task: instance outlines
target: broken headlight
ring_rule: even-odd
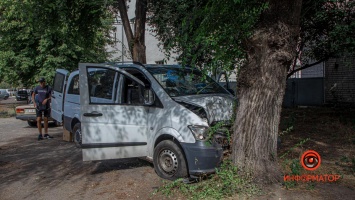
[[[197,140],[203,140],[207,139],[208,135],[208,131],[209,127],[202,126],[196,125],[192,125],[188,126],[191,131],[196,139]]]

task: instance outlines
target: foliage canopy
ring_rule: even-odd
[[[236,64],[240,64],[239,61],[245,57],[245,51],[246,45],[244,42],[251,34],[254,27],[261,13],[268,5],[259,1],[226,0],[218,1],[209,0],[195,1],[184,0],[180,1],[168,0],[152,0],[149,6],[149,22],[154,25],[154,32],[160,41],[169,56],[169,52],[174,52],[181,56],[179,59],[183,63],[201,66],[207,65],[215,69],[221,66],[225,70],[232,70]]]
[[[218,67],[224,70],[233,69],[245,58],[245,54],[248,49],[247,39],[253,33],[260,18],[262,11],[268,8],[267,1],[254,0],[250,1],[238,0],[229,0],[215,1],[211,0],[193,1],[183,0],[179,1],[169,0],[152,0],[150,4],[149,20],[154,26],[154,31],[169,56],[169,52],[177,52],[180,56],[180,60],[189,64],[196,64],[200,66],[209,66],[213,69]],[[355,1],[341,0],[304,0],[302,5],[301,26],[301,32],[299,40],[298,53],[295,57],[295,60],[302,55],[306,64],[310,60],[317,61],[344,54],[354,54],[355,50],[355,11]]]
[[[109,31],[112,29],[111,24],[113,18],[107,8],[104,0],[77,0],[73,1],[51,0],[1,0],[0,5],[0,78],[15,85],[21,84],[25,86],[31,86],[40,75],[51,81],[56,68],[64,68],[70,70],[77,68],[79,62],[105,62],[109,56],[104,47],[110,43]]]
[[[355,55],[355,2],[346,0],[304,0],[303,5],[301,21],[301,26],[300,39],[298,49],[298,57],[302,55],[302,59],[305,63],[309,63],[310,60],[317,61],[324,61],[331,57],[339,57],[345,55]]]

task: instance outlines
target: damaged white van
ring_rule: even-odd
[[[110,65],[106,64],[80,63],[78,72],[74,72],[79,76],[77,87],[80,92],[80,110],[77,114],[82,128],[77,132],[81,134],[81,145],[84,161],[137,157],[144,157],[153,162],[156,173],[163,178],[173,180],[178,178],[191,177],[214,172],[223,157],[223,148],[226,144],[227,136],[235,100],[234,96],[209,77],[202,75],[199,70],[172,65],[143,65],[139,63],[121,64]],[[210,139],[208,138],[210,127],[219,122],[225,122]],[[75,117],[62,116],[65,125],[67,120],[71,120]],[[76,110],[62,105],[66,109]],[[71,77],[75,76],[72,72]],[[68,82],[68,91],[70,86]]]

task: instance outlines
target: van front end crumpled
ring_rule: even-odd
[[[214,142],[211,144],[207,142],[203,141],[195,141],[197,142],[193,144],[189,143],[181,143],[181,145],[185,153],[187,162],[189,163],[189,167],[188,165],[190,175],[199,176],[203,174],[210,174],[215,172],[216,167],[219,167],[223,157],[223,150],[222,146]]]

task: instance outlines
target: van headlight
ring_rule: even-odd
[[[196,139],[199,140],[203,140],[207,139],[208,133],[208,131],[209,127],[195,125],[191,125],[189,126],[188,126],[191,131]]]

